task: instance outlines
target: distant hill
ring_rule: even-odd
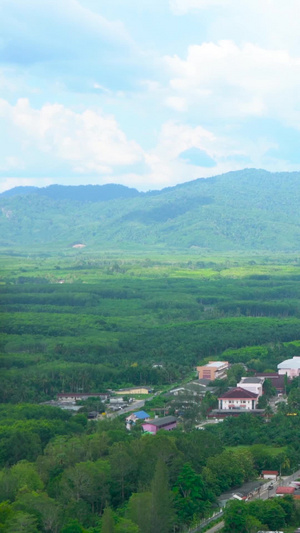
[[[232,251],[269,251],[298,252],[300,247],[300,173],[272,173],[262,170],[246,169],[206,179],[200,179],[158,191],[143,193],[118,185],[66,187],[55,185],[37,190],[31,187],[17,188],[0,195],[0,233],[1,245],[7,247],[55,245],[62,249],[79,242],[89,247],[114,248],[129,247],[144,248],[150,246],[185,250],[196,248],[219,252]]]
[[[35,194],[41,196],[45,196],[54,200],[73,200],[83,202],[93,202],[106,201],[118,198],[131,198],[141,195],[136,189],[127,187],[122,185],[112,184],[108,184],[106,185],[89,185],[71,186],[53,185],[41,188],[29,186],[28,187],[24,186],[16,187],[3,193],[0,196],[9,197]]]

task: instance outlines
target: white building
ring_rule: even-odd
[[[251,410],[256,409],[258,399],[258,395],[251,392],[240,387],[237,387],[230,390],[218,398],[219,404],[219,410],[228,410],[232,409],[247,410]]]
[[[291,359],[289,359],[284,361],[277,365],[279,375],[283,375],[285,374],[290,378],[298,377],[300,374],[300,356],[295,356]]]
[[[261,377],[242,377],[240,382],[236,386],[239,387],[249,391],[259,396],[262,396],[263,392],[263,383],[265,378]]]

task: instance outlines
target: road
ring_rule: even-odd
[[[205,532],[207,533],[214,533],[218,531],[224,527],[224,521],[220,522],[214,526],[210,529]]]
[[[123,409],[121,409],[115,412],[109,413],[105,416],[108,418],[114,418],[123,414],[130,412],[140,410],[143,406],[144,408],[145,400],[138,400],[136,401],[135,401],[129,406]],[[147,398],[147,400],[148,400],[152,399],[152,395],[151,397]]]
[[[276,493],[276,488],[279,486],[285,486],[289,485],[290,482],[300,477],[300,470],[299,470],[295,472],[290,476],[286,476],[277,481],[274,481],[270,487],[270,483],[267,483],[264,489],[262,488],[260,492],[260,495],[256,496],[256,499],[259,498],[264,500],[275,495]]]
[[[252,502],[255,499],[260,499],[264,500],[274,496],[276,493],[276,488],[279,486],[287,486],[292,481],[300,477],[300,470],[298,470],[289,476],[286,476],[277,481],[272,482],[268,482],[260,489],[259,493],[252,498]],[[189,533],[194,533],[201,532],[201,529],[208,525],[210,521],[215,520],[218,516],[222,516],[223,512],[222,511],[217,515],[201,523],[198,527],[190,531]],[[225,525],[223,521],[217,524],[210,529],[206,530],[206,533],[214,533],[219,530]]]

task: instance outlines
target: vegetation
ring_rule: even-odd
[[[146,533],[180,531],[211,513],[219,495],[257,477],[262,469],[280,469],[284,475],[293,472],[300,461],[300,412],[299,379],[285,385],[289,402],[267,418],[254,418],[249,414],[208,426],[202,432],[194,429],[193,414],[171,433],[160,431],[157,436],[143,435],[138,425],[128,433],[121,418],[96,422],[87,420],[87,412],[94,409],[94,400],[86,401],[81,413],[73,415],[63,410],[41,404],[62,392],[97,392],[137,385],[146,385],[165,392],[187,380],[196,366],[211,359],[229,360],[232,364],[227,381],[219,385],[235,386],[244,371],[275,371],[279,362],[300,352],[299,262],[294,257],[225,259],[189,257],[132,258],[128,255],[121,260],[109,255],[70,252],[66,255],[2,255],[0,342],[1,385],[0,428],[0,531],[71,533],[82,532]],[[271,527],[271,516],[277,516],[280,524],[292,523],[296,515],[288,501],[271,509],[253,505],[228,508],[226,528],[238,513],[241,518],[240,532],[253,531],[260,525]],[[209,394],[203,401],[198,411],[203,418],[214,405],[217,397]],[[164,396],[155,396],[144,409],[164,408],[168,399]],[[273,395],[272,387],[266,383],[266,395]]]
[[[300,173],[280,173],[272,174],[262,170],[247,169],[208,179],[201,179],[162,190],[142,193],[121,186],[87,187],[71,187],[53,186],[39,190],[24,187],[0,196],[0,223],[1,245],[11,249],[16,246],[44,247],[45,242],[54,249],[66,250],[76,243],[85,244],[90,252],[95,246],[107,249],[124,248],[128,250],[144,250],[152,247],[163,252],[167,246],[171,250],[205,250],[222,252],[248,250],[297,252],[300,233],[299,219],[300,197]]]

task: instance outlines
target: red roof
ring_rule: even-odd
[[[284,381],[285,379],[285,375],[280,375],[276,373],[256,373],[255,376],[260,377],[265,377],[265,378],[270,380],[272,384],[279,392],[283,392],[285,388],[285,385]],[[289,378],[288,379],[290,382]]]
[[[279,486],[276,490],[276,494],[293,494],[295,491],[295,487]]]
[[[278,475],[278,471],[264,470],[263,469],[262,474],[266,475],[267,474],[274,475]]]
[[[221,399],[232,399],[230,398],[239,399],[257,399],[258,395],[240,387],[237,387],[230,390],[218,398]]]

